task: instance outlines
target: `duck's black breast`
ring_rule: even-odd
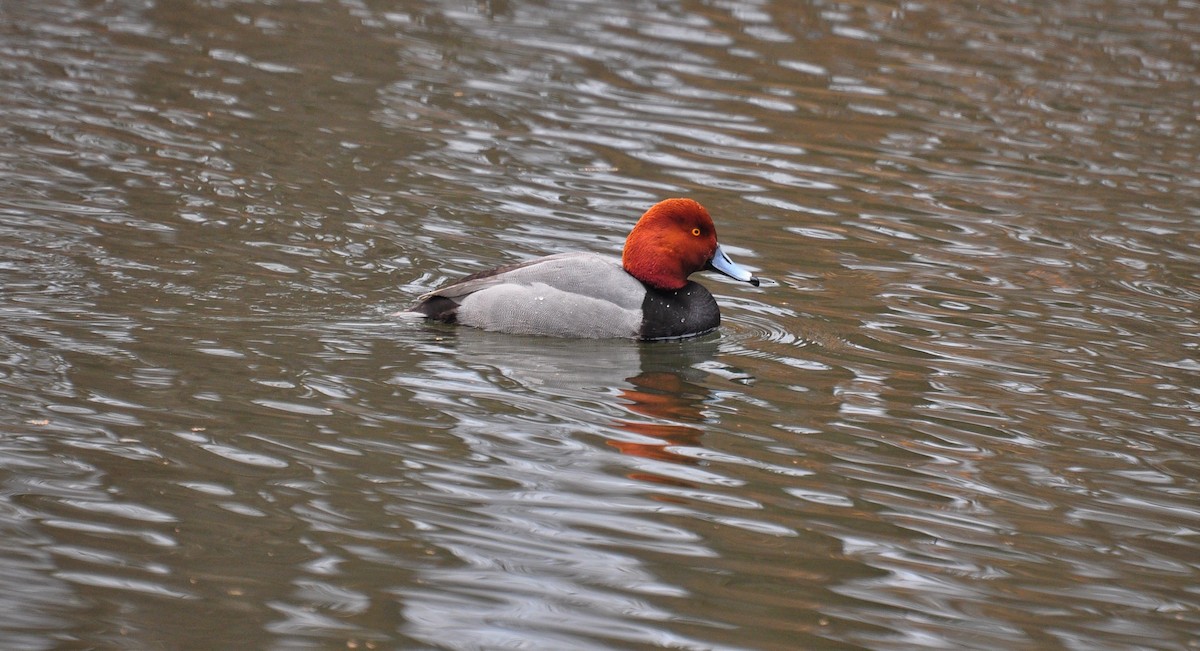
[[[693,281],[689,281],[682,289],[670,291],[657,289],[647,286],[642,306],[643,319],[640,338],[644,340],[671,339],[700,335],[716,329],[720,323],[720,314],[716,301],[707,289]]]

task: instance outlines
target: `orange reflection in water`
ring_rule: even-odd
[[[621,429],[637,434],[641,437],[656,439],[652,442],[610,440],[606,442],[624,454],[681,464],[695,465],[697,460],[671,451],[672,446],[699,446],[703,432],[701,428],[683,423],[703,423],[701,408],[708,394],[707,390],[686,380],[676,372],[658,371],[641,374],[629,379],[633,387],[622,391],[621,396],[627,400],[629,411],[651,418],[653,422],[624,420],[615,423]],[[688,487],[690,482],[645,472],[633,472],[629,478]]]

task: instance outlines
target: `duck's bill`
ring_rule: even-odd
[[[760,282],[758,278],[732,261],[724,251],[720,245],[718,244],[713,256],[709,261],[706,268],[716,271],[737,280],[744,282],[748,282],[755,286],[759,286]]]

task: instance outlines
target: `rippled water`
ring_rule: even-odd
[[[0,646],[6,649],[203,648],[1179,649],[1200,646],[1200,55],[1200,6],[1193,2],[915,3],[749,1],[617,2],[278,2],[54,2],[0,4]],[[567,250],[617,251],[637,214],[665,196],[694,196],[713,211],[726,249],[769,281],[759,289],[705,275],[725,315],[720,334],[671,344],[545,340],[394,321],[387,315],[443,281],[494,265]]]

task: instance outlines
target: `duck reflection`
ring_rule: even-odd
[[[643,344],[640,373],[626,378],[630,386],[620,391],[628,411],[649,418],[619,419],[614,423],[619,429],[638,435],[642,440],[608,439],[607,444],[629,455],[680,464],[697,465],[697,459],[673,451],[678,447],[700,447],[704,431],[704,405],[711,401],[712,393],[702,382],[710,374],[701,367],[711,363],[716,356],[718,336],[672,343]],[[691,482],[679,478],[638,471],[629,474],[629,478],[679,486],[692,486]]]
[[[719,335],[678,342],[653,342],[573,340],[493,334],[467,329],[441,329],[434,345],[467,364],[484,382],[471,384],[503,391],[508,406],[517,411],[539,410],[541,414],[588,425],[587,430],[603,436],[607,445],[627,455],[679,464],[697,465],[697,459],[673,451],[679,447],[699,447],[705,430],[704,406],[712,401],[712,393],[704,384],[718,349]],[[631,478],[675,485],[691,485],[682,479],[651,474],[643,469],[627,474]]]
[[[607,444],[626,454],[658,460],[695,465],[696,460],[671,451],[674,446],[699,446],[703,434],[701,409],[709,393],[702,386],[688,382],[678,372],[658,371],[641,374],[627,379],[634,387],[621,390],[621,397],[628,401],[628,410],[655,420],[650,421],[618,419],[614,424],[619,428],[654,441],[608,440]],[[638,472],[631,474],[631,478],[680,485],[689,484],[678,479]]]

